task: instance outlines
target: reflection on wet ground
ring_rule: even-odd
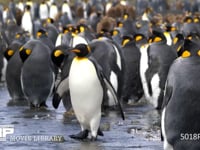
[[[84,141],[79,141],[69,138],[70,134],[78,133],[80,131],[80,127],[75,117],[73,116],[67,117],[63,115],[65,111],[64,107],[62,105],[56,110],[52,107],[51,103],[51,99],[48,100],[48,109],[37,110],[31,109],[27,106],[8,106],[9,96],[6,87],[1,87],[0,90],[0,125],[14,125],[14,134],[7,136],[7,140],[5,142],[1,142],[0,147],[1,150],[25,150],[29,149],[36,150],[38,149],[43,150],[49,150],[53,149],[60,150],[119,150],[123,149],[146,150],[162,150],[162,143],[160,140],[160,114],[149,105],[144,102],[134,105],[125,106],[124,110],[126,117],[125,121],[123,121],[116,111],[110,111],[104,114],[102,118],[101,124],[101,128],[104,133],[104,137],[98,137],[98,141],[92,142],[91,143],[89,139]]]

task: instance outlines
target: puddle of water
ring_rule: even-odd
[[[39,110],[31,109],[27,106],[6,106],[10,98],[8,93],[6,87],[0,87],[0,121],[1,119],[0,125],[10,125],[10,124],[14,126],[14,134],[10,135],[14,137],[11,141],[9,138],[5,142],[1,142],[0,149],[13,150],[13,149],[17,150],[38,149],[46,150],[61,149],[68,150],[66,149],[79,150],[116,150],[120,149],[149,150],[162,150],[162,143],[160,140],[160,114],[149,105],[144,103],[136,105],[130,106],[125,106],[125,110],[126,120],[122,121],[121,117],[117,112],[113,111],[106,112],[103,116],[101,122],[101,126],[100,126],[104,133],[104,137],[98,137],[98,140],[94,142],[90,142],[90,140],[83,141],[79,141],[69,138],[69,135],[77,133],[80,131],[80,126],[75,117],[73,116],[67,117],[64,114],[65,110],[62,105],[56,110],[52,107],[50,98],[47,102],[48,107],[47,109]],[[57,140],[44,139],[45,137],[50,138],[60,137],[63,139],[61,141]],[[22,138],[26,137],[30,136],[31,140],[23,139]],[[33,138],[38,138],[38,140],[33,141]]]

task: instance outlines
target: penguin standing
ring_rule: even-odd
[[[67,1],[65,0],[64,0],[63,5],[62,3],[61,10],[62,14],[67,13],[68,17],[71,23],[72,19],[73,21],[71,9]]]
[[[70,69],[68,77],[61,81],[57,88],[56,93],[53,98],[54,107],[57,107],[60,100],[63,94],[69,90],[71,98],[72,105],[76,116],[81,126],[81,132],[75,135],[70,135],[71,138],[80,139],[84,139],[88,137],[88,133],[91,132],[92,140],[96,140],[98,135],[103,135],[99,127],[101,118],[101,106],[103,102],[103,98],[106,87],[112,92],[113,96],[119,105],[120,107],[120,104],[117,98],[115,91],[110,83],[106,78],[101,70],[98,65],[92,57],[86,57],[90,52],[90,48],[84,44],[79,44],[72,50],[77,56],[73,60]],[[124,120],[124,114],[121,108],[122,117]]]
[[[165,88],[165,92],[162,109],[161,125],[162,137],[164,141],[163,145],[165,150],[173,149],[176,150],[181,150],[186,149],[195,150],[200,149],[199,135],[200,127],[200,113],[199,106],[200,108],[200,103],[199,99],[200,95],[199,91],[200,87],[199,77],[200,67],[200,46],[194,42],[189,40],[185,40],[183,51],[182,55],[174,61],[174,62],[171,66],[167,79]]]
[[[133,40],[133,37],[129,36],[123,36],[122,45],[122,51],[124,55],[125,66],[124,80],[123,95],[123,99],[125,102],[129,102],[129,100],[135,102],[137,102],[143,95],[142,82],[141,84],[140,73],[140,52],[139,48],[138,48]]]
[[[51,4],[49,10],[49,17],[55,20],[57,16],[59,11],[58,12],[58,8],[55,2]]]
[[[19,50],[23,43],[22,43],[17,40],[16,40],[12,42],[4,53],[4,55],[7,59],[8,63],[6,69],[6,82],[9,94],[11,98],[11,100],[9,103],[9,104],[13,103],[17,104],[19,102],[24,102],[24,100],[27,104],[26,97],[23,92],[21,84],[21,69],[23,64],[21,59],[20,58],[19,54]]]
[[[150,39],[150,44],[142,46],[140,49],[141,54],[140,67],[140,74],[143,86],[145,96],[148,101],[157,109],[161,109],[163,98],[165,82],[166,80],[169,68],[173,61],[177,58],[177,54],[176,50],[166,44],[166,39],[163,33],[157,31],[153,31],[153,35]]]
[[[45,1],[42,1],[42,2],[39,7],[39,16],[41,20],[46,20],[49,16],[49,12],[48,3],[47,5]]]
[[[51,94],[54,86],[55,78],[54,68],[51,61],[49,47],[45,45],[41,42],[38,40],[30,40],[20,48],[20,56],[23,62],[24,63],[22,68],[21,77],[22,89],[27,98],[27,99],[32,107],[37,107],[37,108],[42,106],[46,107],[46,101],[47,99]]]
[[[32,20],[31,11],[30,13],[31,8],[28,4],[25,8],[25,9],[24,13],[22,17],[21,26],[24,30],[29,32],[32,37],[33,35],[33,24]]]

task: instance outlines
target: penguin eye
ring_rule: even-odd
[[[173,44],[175,45],[178,41],[178,37],[175,37],[173,40]]]
[[[200,51],[199,49],[197,53],[198,55],[199,57],[200,55]]]
[[[57,50],[54,52],[54,56],[57,57],[58,57],[64,53],[60,50]]]
[[[191,53],[187,50],[186,50],[182,53],[181,57],[184,58],[186,58],[191,56]]]

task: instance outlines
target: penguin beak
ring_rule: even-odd
[[[80,53],[80,50],[76,49],[72,49],[74,50],[70,50],[75,53]]]

